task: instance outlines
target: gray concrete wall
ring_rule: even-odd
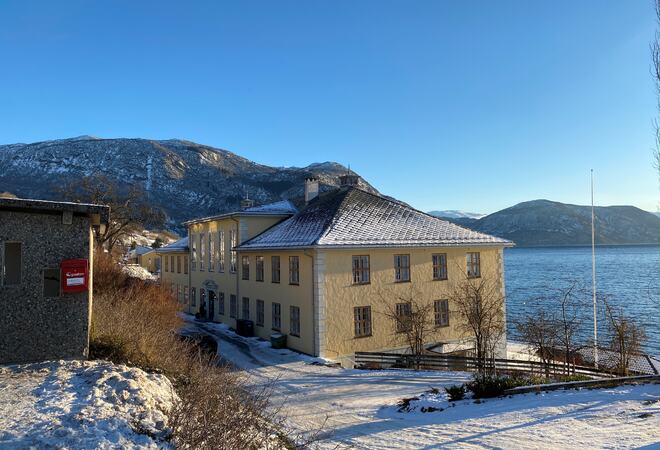
[[[17,241],[22,243],[22,279],[20,285],[6,286],[0,282],[0,363],[26,362],[52,359],[85,358],[88,353],[91,310],[91,284],[88,292],[43,298],[43,269],[48,268],[58,268],[62,259],[85,258],[92,261],[91,234],[90,220],[87,216],[74,216],[72,224],[63,225],[62,214],[31,213],[0,210],[0,259],[5,241]]]

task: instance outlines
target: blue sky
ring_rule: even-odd
[[[382,191],[422,209],[460,209],[488,213],[522,201],[538,198],[585,204],[589,202],[589,168],[596,169],[597,204],[631,204],[654,211],[660,203],[657,175],[652,168],[653,122],[657,115],[655,89],[650,73],[649,44],[655,32],[653,0],[531,1],[384,1],[342,0],[198,2],[96,1],[18,1],[0,0],[0,143],[29,142],[88,134],[103,137],[182,138],[227,149],[264,164],[301,166],[330,159],[349,165]]]

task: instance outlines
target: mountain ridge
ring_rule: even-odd
[[[22,197],[57,200],[59,190],[68,183],[85,176],[102,174],[117,183],[141,186],[154,204],[167,212],[169,228],[180,229],[183,221],[193,218],[236,210],[242,198],[247,194],[259,204],[303,197],[305,177],[319,178],[321,191],[338,186],[338,177],[349,169],[333,161],[317,162],[304,167],[274,167],[252,161],[231,151],[181,139],[156,140],[141,138],[101,138],[85,135],[78,137],[37,142],[0,145],[0,192],[7,191]],[[360,187],[371,192],[378,191],[361,178]]]

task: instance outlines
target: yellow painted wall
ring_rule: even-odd
[[[181,252],[168,252],[160,254],[161,262],[161,285],[173,295],[182,306],[182,309],[187,312],[191,312],[191,307],[189,299],[186,301],[185,291],[189,288],[189,276],[184,268],[185,262],[185,258],[189,254],[183,251]],[[177,272],[176,261],[178,256],[181,262],[180,272]],[[165,258],[168,259],[167,270],[166,272]],[[172,259],[174,260],[176,266],[172,267]]]
[[[337,358],[358,351],[376,351],[406,346],[403,335],[395,333],[393,321],[386,316],[387,304],[403,303],[412,296],[421,301],[431,303],[435,300],[448,299],[452,284],[465,280],[466,252],[480,251],[482,277],[502,282],[502,251],[497,248],[444,248],[358,249],[325,251],[325,286],[324,291],[326,323],[324,340],[326,357]],[[353,308],[358,306],[371,306],[372,316],[372,337],[354,337],[354,327]],[[352,280],[352,255],[370,255],[371,284],[353,285]],[[450,300],[450,326],[437,328],[429,337],[429,342],[450,342],[463,338],[458,328],[455,310]],[[411,282],[398,283],[394,282],[394,254],[410,254]],[[448,281],[432,280],[432,253],[447,253]]]

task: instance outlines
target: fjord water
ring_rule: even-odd
[[[541,248],[514,248],[505,250],[505,273],[507,301],[508,332],[511,340],[516,338],[515,321],[537,311],[541,303],[550,309],[556,304],[557,291],[565,288],[576,281],[586,291],[580,294],[585,304],[580,310],[580,314],[583,336],[590,339],[593,334],[593,325],[591,299],[591,247],[546,247]],[[605,344],[607,325],[601,299],[605,296],[609,303],[623,308],[627,313],[636,317],[645,326],[647,337],[644,352],[660,357],[660,245],[644,246],[600,246],[596,247],[597,288],[599,303],[599,336],[601,344]]]

